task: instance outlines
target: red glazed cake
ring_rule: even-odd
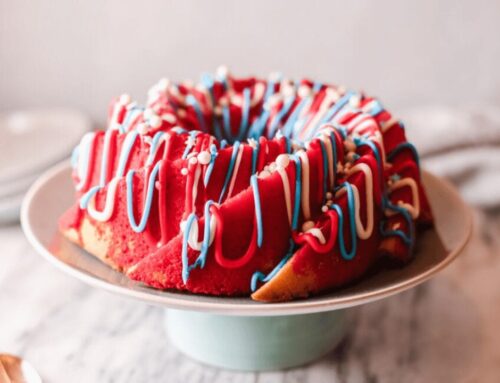
[[[402,265],[412,259],[416,238],[420,229],[432,224],[432,214],[422,186],[417,151],[406,139],[403,125],[386,110],[377,99],[336,86],[308,80],[293,81],[276,74],[266,80],[257,78],[234,78],[222,67],[214,76],[205,74],[197,85],[189,81],[178,84],[163,79],[149,91],[147,104],[142,108],[125,94],[110,103],[108,129],[85,134],[72,157],[75,203],[60,219],[60,229],[67,238],[132,279],[158,289],[169,289],[220,296],[250,296],[255,300],[269,302],[289,300],[331,290],[358,280],[383,259]]]

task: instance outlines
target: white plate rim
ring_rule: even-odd
[[[29,215],[32,201],[36,195],[50,179],[69,168],[69,161],[64,161],[51,168],[46,172],[34,183],[25,196],[21,209],[21,225],[28,240],[38,253],[60,270],[92,286],[101,288],[109,292],[150,304],[167,308],[211,313],[224,315],[247,316],[272,316],[306,314],[337,310],[356,306],[388,297],[412,288],[428,280],[451,263],[460,253],[469,241],[472,231],[472,213],[453,186],[447,181],[424,170],[425,176],[430,177],[439,182],[446,192],[459,202],[463,211],[465,218],[466,233],[453,250],[440,262],[422,273],[394,284],[365,293],[358,297],[352,297],[336,298],[320,300],[308,299],[277,303],[257,303],[248,298],[241,303],[227,302],[224,297],[210,297],[210,302],[193,300],[196,295],[181,293],[174,293],[177,297],[155,295],[147,292],[134,290],[107,282],[82,270],[78,270],[67,264],[51,253],[38,239],[30,224]]]

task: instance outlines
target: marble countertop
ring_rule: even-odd
[[[471,243],[457,261],[433,280],[405,293],[351,310],[353,320],[347,337],[335,351],[311,365],[281,372],[245,373],[226,371],[201,365],[183,356],[167,340],[164,333],[162,309],[127,300],[85,285],[60,272],[36,254],[25,239],[19,226],[0,227],[0,351],[21,355],[30,361],[39,371],[45,382],[114,382],[315,382],[497,382],[500,375],[500,248],[500,214],[477,212],[475,216],[475,233]]]

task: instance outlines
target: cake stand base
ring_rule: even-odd
[[[321,313],[281,316],[257,317],[218,315],[203,313],[168,309],[166,315],[165,324],[168,335],[174,345],[182,352],[190,357],[203,363],[228,369],[252,371],[273,370],[295,367],[311,362],[334,349],[342,339],[346,328],[345,315],[343,310],[339,310]]]

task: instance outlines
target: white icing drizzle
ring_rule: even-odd
[[[288,219],[290,226],[292,223],[292,215],[291,196],[289,180],[289,179],[285,169],[281,168],[278,168],[277,170],[282,180],[284,190],[285,200],[287,211]]]
[[[194,176],[192,191],[192,212],[195,212],[196,201],[198,190],[198,185],[202,170],[200,165],[196,165]]]
[[[328,134],[331,129],[325,130],[326,134],[322,135],[321,139],[325,145],[326,147],[327,156],[328,162],[328,170],[329,182],[330,190],[334,188],[335,177],[334,170],[334,165],[333,152],[332,143],[329,138]]]
[[[418,219],[420,212],[420,203],[419,196],[418,187],[415,180],[411,177],[408,177],[395,181],[391,184],[390,184],[388,189],[390,194],[393,191],[406,186],[411,187],[413,204],[414,205],[400,201],[399,200],[398,205],[404,208],[409,212],[413,219]],[[397,213],[391,210],[387,210],[385,215],[390,216]]]
[[[78,184],[76,186],[76,191],[81,191],[86,183],[88,178],[90,175],[89,167],[90,163],[90,155],[95,139],[96,135],[93,131],[85,134],[82,138],[79,148],[79,153],[77,167],[77,173],[79,180]]]
[[[310,234],[317,238],[320,243],[322,245],[326,243],[326,240],[321,230],[318,228],[313,227],[304,232],[304,234]]]
[[[228,199],[231,197],[232,193],[234,187],[238,172],[242,157],[244,150],[244,145],[240,145],[238,148],[238,152],[234,167],[231,178],[228,191],[227,198]]]
[[[368,239],[371,235],[373,231],[374,221],[374,214],[373,177],[371,169],[366,163],[358,163],[350,169],[348,174],[349,176],[357,172],[362,171],[365,176],[366,192],[365,190],[366,198],[367,220],[366,227],[363,226],[360,213],[360,203],[359,190],[355,184],[351,184],[354,196],[355,204],[355,212],[356,228],[357,234],[360,239]],[[346,189],[342,188],[335,194],[338,197],[346,193]]]
[[[382,133],[384,133],[394,126],[398,124],[398,120],[395,118],[391,118],[391,119],[387,121],[381,122],[381,129]]]
[[[199,235],[199,228],[198,221],[196,218],[192,223],[190,230],[188,234],[188,243],[190,247],[194,250],[199,251],[202,249],[203,240],[198,241]],[[211,214],[210,221],[210,233],[208,246],[210,246],[213,242],[215,235],[216,221],[215,217]],[[185,229],[185,220],[181,224],[181,229],[183,233]]]
[[[114,209],[116,191],[118,183],[120,179],[116,177],[109,182],[108,187],[106,194],[106,200],[105,205],[102,211],[98,211],[95,207],[95,201],[96,195],[95,193],[89,201],[87,209],[88,214],[94,219],[100,222],[104,222],[110,219]]]

